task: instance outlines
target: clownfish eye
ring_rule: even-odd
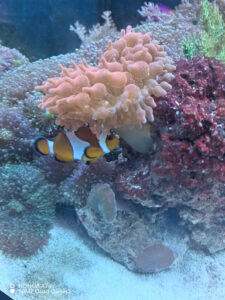
[[[111,135],[106,138],[109,140],[113,140],[113,136]]]

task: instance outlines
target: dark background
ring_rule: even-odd
[[[118,29],[124,28],[128,25],[136,26],[143,19],[137,12],[146,0],[0,0],[0,39],[3,45],[13,48],[17,48],[32,61],[41,58],[49,57],[55,55],[71,52],[80,45],[80,41],[76,34],[69,30],[69,25],[74,23],[77,20],[87,28],[89,28],[94,24],[103,22],[101,15],[104,10],[111,10],[113,19]],[[163,4],[173,8],[180,3],[180,0],[169,0],[155,1],[153,0],[150,2]]]

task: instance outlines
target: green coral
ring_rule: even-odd
[[[201,15],[199,23],[203,31],[199,36],[193,36],[192,40],[183,40],[183,50],[185,57],[192,58],[198,54],[201,54],[209,57],[213,57],[225,63],[225,24],[222,16],[217,5],[213,4],[206,0],[201,3],[202,8]]]
[[[192,41],[186,38],[182,41],[182,46],[183,52],[185,56],[192,59],[193,58],[197,55],[199,54],[199,39],[196,34],[195,36],[194,34]]]

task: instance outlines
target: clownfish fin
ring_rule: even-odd
[[[86,157],[90,159],[90,160],[95,159],[97,159],[105,155],[104,154],[104,153],[101,148],[95,147],[88,147],[85,151],[85,153]]]
[[[34,143],[34,147],[36,151],[40,154],[45,155],[49,155],[50,153],[49,142],[46,138],[42,137],[40,137],[36,139]]]
[[[119,136],[114,134],[111,134],[107,136],[106,141],[106,145],[109,150],[112,151],[119,145]]]

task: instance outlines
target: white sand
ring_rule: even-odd
[[[28,259],[12,259],[0,254],[0,289],[14,299],[18,300],[37,299],[50,299],[95,300],[225,300],[225,252],[220,253],[213,257],[206,256],[201,253],[196,253],[192,251],[187,251],[183,256],[178,259],[176,264],[170,269],[166,271],[151,275],[139,275],[131,272],[121,265],[115,262],[108,257],[89,239],[80,234],[78,226],[73,230],[61,224],[56,224],[51,231],[51,238],[48,245],[42,251]]]

